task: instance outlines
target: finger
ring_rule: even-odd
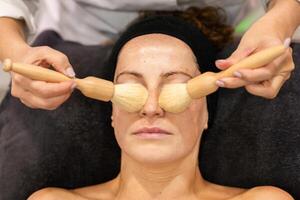
[[[41,63],[45,61],[58,71],[61,72],[70,77],[75,77],[75,73],[66,55],[58,51],[46,46],[41,46],[43,47],[35,47],[33,51],[24,59],[24,62],[29,63],[34,63],[41,62]]]
[[[218,59],[215,63],[216,67],[220,69],[220,70],[224,70],[231,66],[232,65],[234,64],[229,60],[221,59],[219,61]]]
[[[29,102],[28,102],[24,100],[20,99],[21,94],[27,91],[24,90],[24,89],[18,86],[15,85],[17,84],[13,81],[12,80],[11,95],[17,98],[19,98],[19,99],[21,102],[22,103],[28,107],[30,108],[34,108],[33,109],[37,107],[35,106]]]
[[[60,106],[63,103],[70,97],[70,93],[68,93],[68,94],[55,97],[46,99],[33,95],[31,92],[27,91],[23,91],[20,95],[20,99],[26,104],[24,105],[29,105],[29,107],[42,109],[49,110],[53,110]]]
[[[216,66],[220,69],[222,70],[227,68],[233,64],[234,64],[238,62],[244,58],[248,56],[254,52],[267,47],[267,46],[274,45],[279,45],[280,43],[280,41],[272,41],[272,43],[268,43],[268,45],[261,44],[259,48],[257,45],[251,45],[251,44],[246,47],[245,46],[243,43],[243,39],[242,39],[237,49],[226,59],[221,59],[216,61]],[[292,39],[288,38],[284,40],[284,46],[288,47],[290,44],[291,40]]]
[[[275,69],[276,67],[272,66],[275,64],[271,64],[267,66],[269,67],[265,67],[258,69],[241,69],[234,73],[235,76],[249,82],[258,82],[265,81],[270,79],[274,76],[276,72]]]
[[[220,69],[222,70],[226,69],[232,65],[238,62],[252,53],[256,49],[254,48],[246,48],[244,49],[240,47],[238,49],[231,54],[231,56],[226,59],[220,59],[215,62],[216,66]]]
[[[283,61],[282,65],[283,67],[278,71],[281,72],[292,72],[295,68],[295,64],[293,58],[293,52],[292,48],[288,48],[288,51],[289,53],[286,59]]]
[[[286,38],[283,43],[283,44],[285,47],[289,47],[290,45],[292,40],[290,39],[292,38]]]
[[[266,66],[255,69],[241,69],[235,72],[234,73],[235,76],[249,82],[259,82],[268,80],[277,75],[279,71],[292,71],[293,67],[293,63],[289,62],[286,62],[286,60],[291,59],[289,55],[289,51],[288,50],[285,54],[279,57],[272,62],[267,65]]]
[[[41,66],[47,68],[51,68],[52,67],[47,61],[43,60],[39,60],[33,63],[35,65]]]
[[[20,95],[19,94],[23,91],[25,90],[21,87],[20,87],[18,82],[22,80],[22,76],[16,73],[12,72],[10,72],[11,74],[11,92],[12,96],[19,98]]]
[[[236,88],[244,86],[248,84],[249,84],[249,82],[239,78],[231,77],[225,77],[227,78],[223,78],[217,81],[216,83],[219,87],[228,88]]]
[[[24,100],[20,99],[21,103],[22,103],[26,106],[32,109],[36,109],[38,107],[33,106],[31,103],[27,102]]]
[[[33,95],[38,96],[42,98],[50,98],[67,94],[67,93],[71,93],[76,86],[76,85],[72,80],[59,83],[48,83],[43,81],[39,81],[33,80],[21,75],[14,73],[13,76],[14,83],[14,87],[19,87],[31,92]]]
[[[72,92],[76,86],[75,82],[71,81],[67,81],[59,83],[49,83],[41,81],[32,81],[30,82],[28,90],[30,91],[34,94],[40,97],[45,98],[49,98],[56,97],[68,94],[68,93],[72,93]]]
[[[289,77],[290,76],[285,77],[281,75],[278,75],[271,79],[272,80],[261,82],[263,83],[247,85],[246,87],[245,87],[248,92],[252,94],[266,98],[272,99],[276,97],[281,88],[284,83]]]

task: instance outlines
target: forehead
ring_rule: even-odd
[[[174,37],[168,35],[162,34],[147,34],[132,39],[125,44],[121,50],[119,54],[117,65],[116,73],[125,70],[143,70],[143,68],[149,68],[152,70],[156,70],[156,66],[161,71],[179,70],[187,72],[194,72],[197,67],[196,60],[194,55],[191,49],[187,44],[180,40]]]

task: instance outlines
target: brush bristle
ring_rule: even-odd
[[[159,106],[168,112],[177,113],[182,112],[188,107],[192,100],[189,95],[186,88],[186,84],[184,83],[180,83],[176,84],[167,84],[163,87],[159,97]]]
[[[135,84],[130,83],[126,84],[116,84],[115,86],[115,90],[114,95],[112,99],[112,102],[120,106],[125,110],[129,112],[136,112],[140,110],[144,105],[148,97],[148,92],[146,88],[140,84]]]

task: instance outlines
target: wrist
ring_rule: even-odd
[[[4,60],[4,59],[8,58],[15,62],[22,61],[23,58],[27,53],[30,49],[31,48],[26,42],[20,41],[10,41],[10,43],[6,45],[1,45],[1,49],[5,49],[6,50],[1,52],[3,53],[0,53],[0,60]],[[6,46],[10,45],[9,46],[9,47]]]
[[[2,60],[6,58],[9,58],[13,60],[13,61],[17,61],[21,59],[25,53],[26,52],[30,49],[30,46],[26,43],[23,32],[23,22],[18,20],[15,20],[10,18],[0,17],[0,27],[6,27],[0,30],[0,60]]]
[[[293,34],[297,28],[300,24],[300,4],[299,0],[271,0],[268,5],[268,10],[266,14],[266,15],[271,17],[270,22],[272,20],[279,25],[275,26],[282,30],[282,33],[283,37],[292,37]]]
[[[28,43],[22,42],[20,43],[15,43],[12,47],[13,50],[15,50],[11,53],[10,58],[15,62],[19,62],[23,61],[24,56],[29,52],[32,47],[27,44]]]
[[[280,2],[280,3],[284,1],[282,0],[261,0],[263,4],[266,9],[267,10],[268,10],[278,3]],[[287,2],[291,3],[291,1],[295,2],[292,4],[298,3],[300,6],[300,0],[288,0],[283,2]]]

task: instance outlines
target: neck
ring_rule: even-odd
[[[134,160],[123,152],[122,157],[121,171],[117,179],[118,179],[119,185],[116,199],[142,199],[146,200],[157,199],[193,199],[197,197],[196,192],[199,192],[205,186],[205,182],[202,177],[198,165],[198,149],[199,145],[195,145],[195,150],[186,157],[172,162],[156,164],[142,163]]]

